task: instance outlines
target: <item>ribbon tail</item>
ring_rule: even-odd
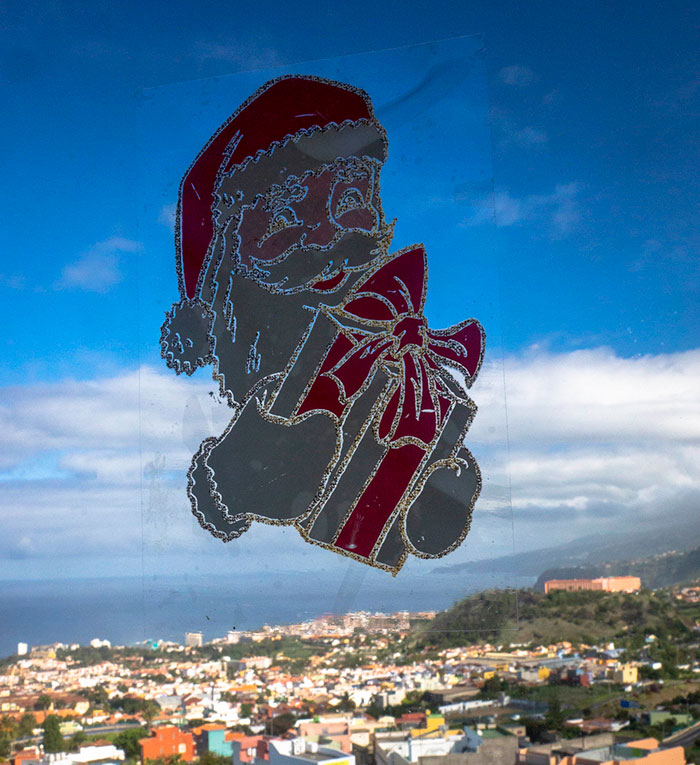
[[[364,340],[352,350],[331,369],[327,371],[326,375],[337,381],[347,401],[355,396],[369,380],[381,356],[391,345],[391,341],[381,336]]]

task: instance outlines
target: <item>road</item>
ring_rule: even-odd
[[[700,722],[695,724],[664,739],[661,743],[661,748],[669,748],[677,746],[687,747],[692,745],[696,739],[700,738]]]
[[[90,727],[84,728],[83,732],[89,736],[112,733],[115,733],[132,728],[145,727],[145,724],[134,722],[121,723],[121,724]],[[23,738],[17,740],[17,743],[21,743],[25,744],[34,743],[41,741],[42,735]]]
[[[145,723],[131,722],[114,725],[110,725],[90,727],[86,727],[83,732],[89,735],[118,732],[131,728],[145,727]]]

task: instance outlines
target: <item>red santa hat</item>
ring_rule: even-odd
[[[182,298],[193,298],[197,294],[201,274],[214,238],[216,219],[213,209],[218,201],[217,192],[222,179],[254,170],[258,191],[263,180],[268,184],[288,175],[303,164],[307,170],[339,157],[368,156],[383,162],[386,157],[386,138],[383,130],[375,118],[369,97],[363,92],[343,84],[311,77],[289,76],[267,82],[224,123],[201,151],[181,182],[176,225],[176,245]],[[280,157],[280,150],[290,145],[295,153]],[[278,162],[271,162],[276,151]]]

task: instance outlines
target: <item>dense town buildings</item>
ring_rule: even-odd
[[[176,643],[153,640],[134,650],[111,649],[104,640],[87,658],[78,645],[37,646],[7,665],[0,675],[0,713],[17,722],[31,711],[41,740],[40,727],[49,716],[58,716],[63,737],[148,726],[153,730],[137,742],[140,762],[193,761],[206,755],[216,755],[235,765],[576,765],[635,763],[650,765],[679,765],[684,762],[683,749],[651,738],[618,740],[632,717],[593,713],[564,721],[578,738],[542,743],[529,740],[520,718],[544,719],[548,713],[547,696],[529,693],[536,688],[604,689],[609,688],[616,709],[620,709],[618,696],[631,699],[650,683],[640,674],[657,671],[647,654],[658,638],[649,634],[635,659],[608,642],[599,645],[567,643],[498,645],[486,642],[406,652],[409,625],[414,619],[431,620],[435,614],[354,614],[247,632],[235,631],[201,646]],[[119,765],[124,753],[102,748],[110,742],[93,742],[75,752],[52,754],[27,748],[26,757],[14,752],[15,765]],[[635,713],[640,724],[668,731],[693,724],[689,716],[640,708]],[[686,672],[700,672],[697,660]],[[420,710],[410,706],[420,698]]]

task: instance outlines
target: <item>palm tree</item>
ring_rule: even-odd
[[[146,730],[150,736],[153,720],[159,710],[159,707],[157,703],[151,700],[148,700],[144,702],[142,709],[142,714],[143,718],[146,723]]]
[[[0,735],[5,736],[12,740],[16,737],[18,728],[17,722],[12,718],[5,714],[0,720]]]

